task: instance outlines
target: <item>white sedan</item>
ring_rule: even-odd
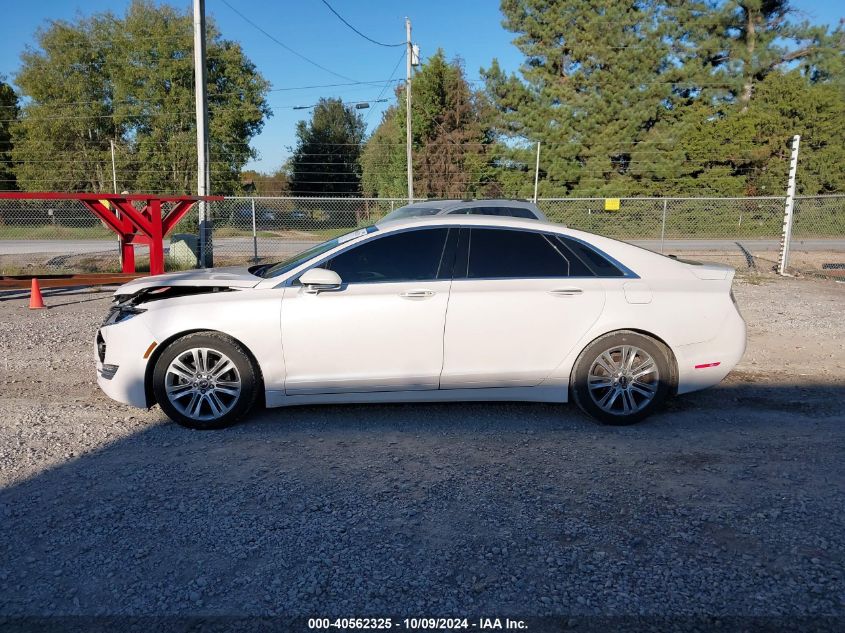
[[[259,401],[269,407],[321,403],[465,401],[530,401],[564,403],[572,398],[585,413],[606,424],[630,424],[656,411],[668,396],[702,389],[719,383],[743,355],[747,333],[731,292],[734,270],[726,266],[679,261],[622,242],[534,220],[464,215],[409,219],[362,229],[318,245],[281,263],[247,268],[191,271],[138,279],[118,288],[112,309],[96,337],[98,383],[109,397],[140,408],[158,404],[171,419],[193,428],[219,428],[240,419]]]

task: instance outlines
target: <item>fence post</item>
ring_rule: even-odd
[[[795,135],[793,139],[785,207],[782,238],[781,249],[778,272],[781,276],[787,274],[788,263],[792,229],[793,223],[794,199],[796,186],[796,177],[799,147],[800,141],[800,135]]]
[[[256,223],[255,200],[253,196],[251,200],[252,230],[253,240],[254,263],[258,263],[258,255],[257,240]]]
[[[664,254],[665,230],[668,200],[667,198],[664,198],[663,203],[662,221],[661,234],[661,245],[660,250],[661,254]]]

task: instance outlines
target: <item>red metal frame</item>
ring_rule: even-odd
[[[224,200],[222,196],[158,196],[142,194],[72,193],[45,192],[0,192],[1,199],[78,200],[114,232],[119,234],[124,273],[135,273],[134,244],[148,244],[150,253],[150,274],[154,275],[164,273],[163,239],[184,216],[196,202],[203,200],[208,201]],[[169,212],[162,218],[161,205],[164,203],[174,203]],[[132,201],[141,201],[145,204],[140,210],[133,206]]]

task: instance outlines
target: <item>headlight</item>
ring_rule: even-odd
[[[146,310],[130,306],[115,306],[110,311],[102,326],[106,326],[120,323],[146,311]]]

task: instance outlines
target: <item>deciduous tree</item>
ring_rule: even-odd
[[[196,173],[192,18],[188,12],[142,0],[133,0],[123,17],[104,12],[72,22],[53,21],[37,33],[37,46],[25,50],[16,82],[26,100],[14,136],[19,183],[23,188],[67,191],[112,190],[109,140],[117,140],[118,188],[133,191],[195,193]],[[216,194],[237,191],[241,167],[255,155],[248,142],[260,130],[270,111],[264,98],[269,86],[237,44],[224,39],[210,18],[207,25],[207,36],[211,187]]]
[[[0,190],[12,190],[16,189],[15,175],[11,159],[12,155],[11,132],[12,125],[17,119],[19,112],[18,98],[13,88],[6,82],[4,77],[0,76]]]

